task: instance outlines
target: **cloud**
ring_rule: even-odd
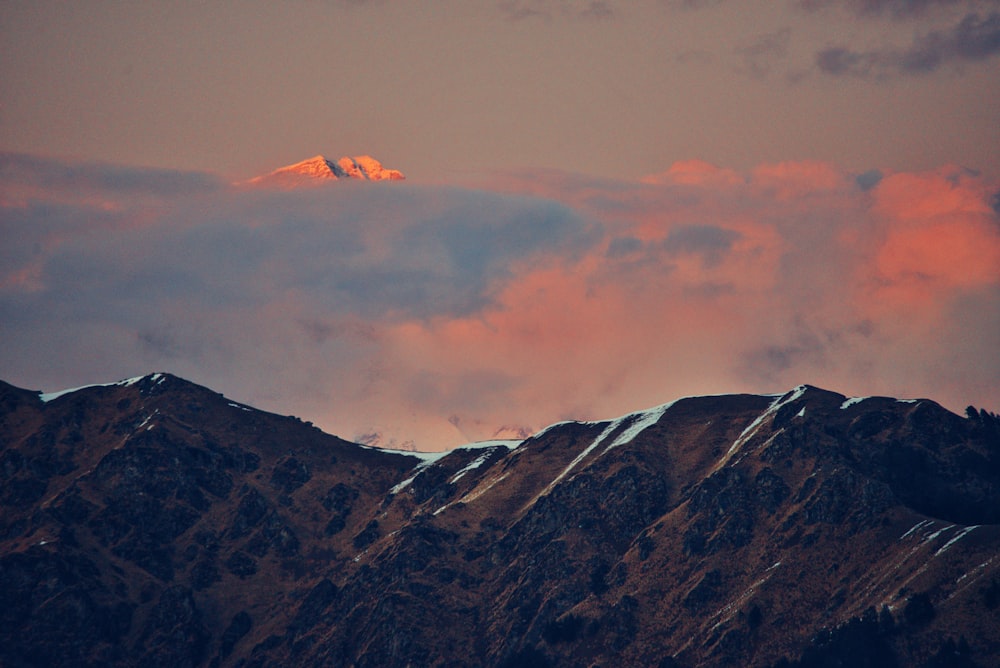
[[[977,14],[968,14],[952,27],[941,30],[935,30],[915,38],[909,46],[901,49],[891,48],[861,51],[842,46],[832,46],[816,53],[816,66],[823,73],[836,76],[854,76],[863,78],[878,76],[920,74],[932,72],[946,65],[979,62],[1000,54],[1000,13],[994,12],[984,17]]]
[[[742,70],[755,77],[762,78],[768,75],[776,62],[782,60],[786,57],[791,37],[791,28],[786,26],[776,31],[760,35],[751,43],[736,48],[736,53],[742,58]]]
[[[870,190],[880,183],[884,176],[880,169],[871,169],[855,177],[855,181],[860,188],[865,191]]]
[[[93,177],[108,168],[33,158],[6,162],[0,186],[0,366],[7,381],[47,391],[166,369],[268,410],[299,415],[342,437],[437,450],[469,439],[529,431],[558,420],[610,417],[687,394],[780,391],[803,381],[850,393],[930,396],[960,410],[967,404],[1000,407],[998,364],[991,361],[1000,339],[1000,219],[992,203],[1000,184],[954,166],[920,174],[874,170],[858,177],[827,163],[785,161],[740,172],[697,161],[682,162],[642,182],[619,182],[552,170],[499,175],[478,189],[355,183],[285,192],[232,188],[200,175],[161,174],[115,166],[112,180]],[[92,176],[53,177],[69,168]]]
[[[614,3],[603,0],[589,0],[580,2],[572,0],[501,0],[496,4],[500,10],[508,19],[516,21],[528,19],[538,19],[551,20],[555,18],[586,19],[595,19],[600,20],[609,19],[615,16]]]
[[[703,9],[721,4],[727,0],[664,0],[669,6],[678,7],[684,9]]]
[[[737,186],[745,182],[745,178],[734,170],[722,168],[702,160],[688,160],[675,162],[666,172],[650,175],[644,178],[643,182],[649,184],[676,184],[727,187]]]
[[[55,205],[34,200],[7,209],[8,233],[19,249],[8,254],[2,282],[9,283],[32,261],[27,248],[44,249],[42,288],[55,294],[70,294],[93,281],[123,303],[149,296],[191,299],[210,305],[241,303],[258,306],[278,294],[303,293],[335,311],[379,318],[459,316],[481,310],[518,264],[555,252],[569,259],[587,245],[592,225],[555,202],[461,190],[422,190],[401,186],[375,193],[352,184],[339,188],[319,188],[293,192],[217,190],[215,198],[173,196],[173,205],[148,221],[147,200],[133,196],[133,183],[123,190],[117,181],[105,189],[105,206],[93,207],[84,202]],[[115,233],[112,239],[94,239],[100,228]]]
[[[381,6],[386,4],[388,0],[318,0],[323,3],[331,5],[335,7],[339,6],[351,8],[354,7]]]
[[[899,19],[919,17],[934,9],[948,7],[960,4],[964,0],[799,0],[797,4],[804,9],[812,11],[823,9],[833,6],[844,6],[857,16],[864,17],[890,16]]]
[[[719,264],[731,250],[734,245],[742,236],[740,232],[734,230],[712,225],[683,225],[672,228],[663,243],[663,247],[668,253],[679,254],[695,254],[700,256],[704,264],[710,266]]]
[[[974,174],[950,168],[924,174],[869,173],[860,186],[855,176],[823,163],[785,163],[762,165],[745,176],[694,162],[649,179],[649,188],[608,183],[602,199],[594,195],[595,186],[569,187],[564,178],[534,179],[533,192],[561,197],[604,221],[611,234],[604,259],[575,294],[553,276],[540,283],[565,286],[557,292],[569,315],[565,325],[550,324],[558,331],[571,330],[570,320],[588,323],[585,331],[604,333],[579,343],[600,359],[631,359],[632,364],[610,364],[602,371],[607,387],[652,387],[685,378],[678,392],[763,385],[777,387],[810,379],[855,393],[863,388],[889,394],[922,394],[961,404],[935,393],[936,384],[964,385],[966,396],[994,397],[995,372],[974,369],[973,354],[952,368],[942,368],[931,360],[964,356],[964,350],[1000,342],[1000,333],[984,328],[961,336],[947,312],[960,300],[976,301],[984,313],[997,313],[994,291],[1000,278],[998,220],[990,205],[991,186]],[[923,359],[915,346],[901,353],[894,344],[922,340]],[[936,326],[951,333],[947,342],[930,334]],[[566,352],[568,360],[587,354]],[[550,303],[552,314],[564,312]],[[591,374],[601,365],[587,365]]]
[[[88,162],[74,162],[44,158],[27,154],[0,152],[0,181],[3,185],[5,196],[30,197],[52,192],[80,198],[95,194],[141,195],[163,197],[172,197],[216,190],[223,184],[217,177],[204,173],[152,168],[125,167],[118,165]]]
[[[960,4],[969,4],[969,0],[796,0],[794,4],[800,8],[812,12],[823,10],[833,7],[841,7],[860,17],[868,17],[889,16],[899,19],[918,17],[938,8],[945,8]],[[663,0],[669,4],[688,9],[700,9],[721,4],[727,0]],[[996,0],[978,0],[982,4],[996,3]]]
[[[816,28],[830,30],[831,39],[828,46],[812,51],[811,63],[801,63],[787,73],[788,82],[799,82],[810,67],[826,75],[865,78],[881,78],[929,73],[950,66],[957,67],[989,60],[1000,52],[1000,0],[798,0],[794,4],[805,12],[785,16],[796,28],[786,25],[746,38],[731,49],[738,59],[737,70],[761,80],[787,59],[800,57],[791,48],[793,34],[801,36],[816,32]],[[724,4],[724,0],[664,0],[667,6],[678,9],[701,10]],[[882,45],[870,41],[861,46],[861,37],[871,27],[858,24],[859,20],[878,27]],[[818,14],[835,9],[842,10],[832,16],[821,16],[825,25],[803,30],[802,18],[814,24]]]

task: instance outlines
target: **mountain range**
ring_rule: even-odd
[[[345,156],[336,161],[326,158],[321,154],[300,162],[280,168],[268,174],[251,179],[248,183],[252,185],[283,187],[294,187],[329,180],[351,179],[372,181],[397,180],[404,180],[405,176],[398,170],[384,168],[379,161],[368,155],[349,157]]]
[[[927,399],[855,398],[805,385],[783,394],[688,397],[612,420],[557,423],[523,440],[480,442],[443,453],[398,452],[365,447],[322,432],[301,419],[261,411],[167,373],[48,394],[0,384],[0,665],[9,666],[806,666],[1000,666],[1000,418],[971,406],[962,417]]]

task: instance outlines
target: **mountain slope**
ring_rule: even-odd
[[[804,385],[780,397],[747,395],[689,398],[606,422],[557,424],[522,442],[491,442],[434,456],[387,452],[346,443],[297,420],[254,410],[173,376],[161,374],[54,396],[0,386],[2,513],[0,517],[0,660],[6,665],[653,665],[673,666],[864,665],[998,665],[1000,650],[1000,424],[985,411],[958,417],[929,400],[855,399]]]
[[[287,607],[299,580],[351,550],[349,535],[363,529],[365,519],[355,519],[352,506],[373,507],[414,463],[414,458],[357,447],[294,419],[272,415],[231,402],[219,395],[169,375],[160,374],[119,384],[87,388],[42,402],[37,395],[5,386],[2,393],[2,484],[0,603],[6,662],[11,665],[75,665],[81,663],[200,665],[241,612],[263,621],[271,609]]]

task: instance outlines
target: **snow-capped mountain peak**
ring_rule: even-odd
[[[337,165],[346,177],[377,181],[386,180],[404,180],[404,175],[398,170],[384,168],[380,162],[371,156],[366,155],[351,157],[343,157],[338,160]]]
[[[290,187],[325,180],[351,179],[373,181],[402,180],[406,177],[398,170],[385,168],[378,160],[368,155],[350,157],[345,156],[336,161],[329,159],[321,154],[300,162],[280,168],[266,175],[251,179],[249,183],[259,185],[276,185]]]

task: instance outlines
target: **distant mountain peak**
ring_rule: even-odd
[[[405,176],[398,170],[385,168],[378,160],[369,155],[345,156],[335,161],[320,154],[310,158],[278,169],[268,174],[251,179],[248,183],[260,185],[275,185],[289,187],[306,184],[315,181],[347,179],[374,181],[387,181],[404,180]]]

